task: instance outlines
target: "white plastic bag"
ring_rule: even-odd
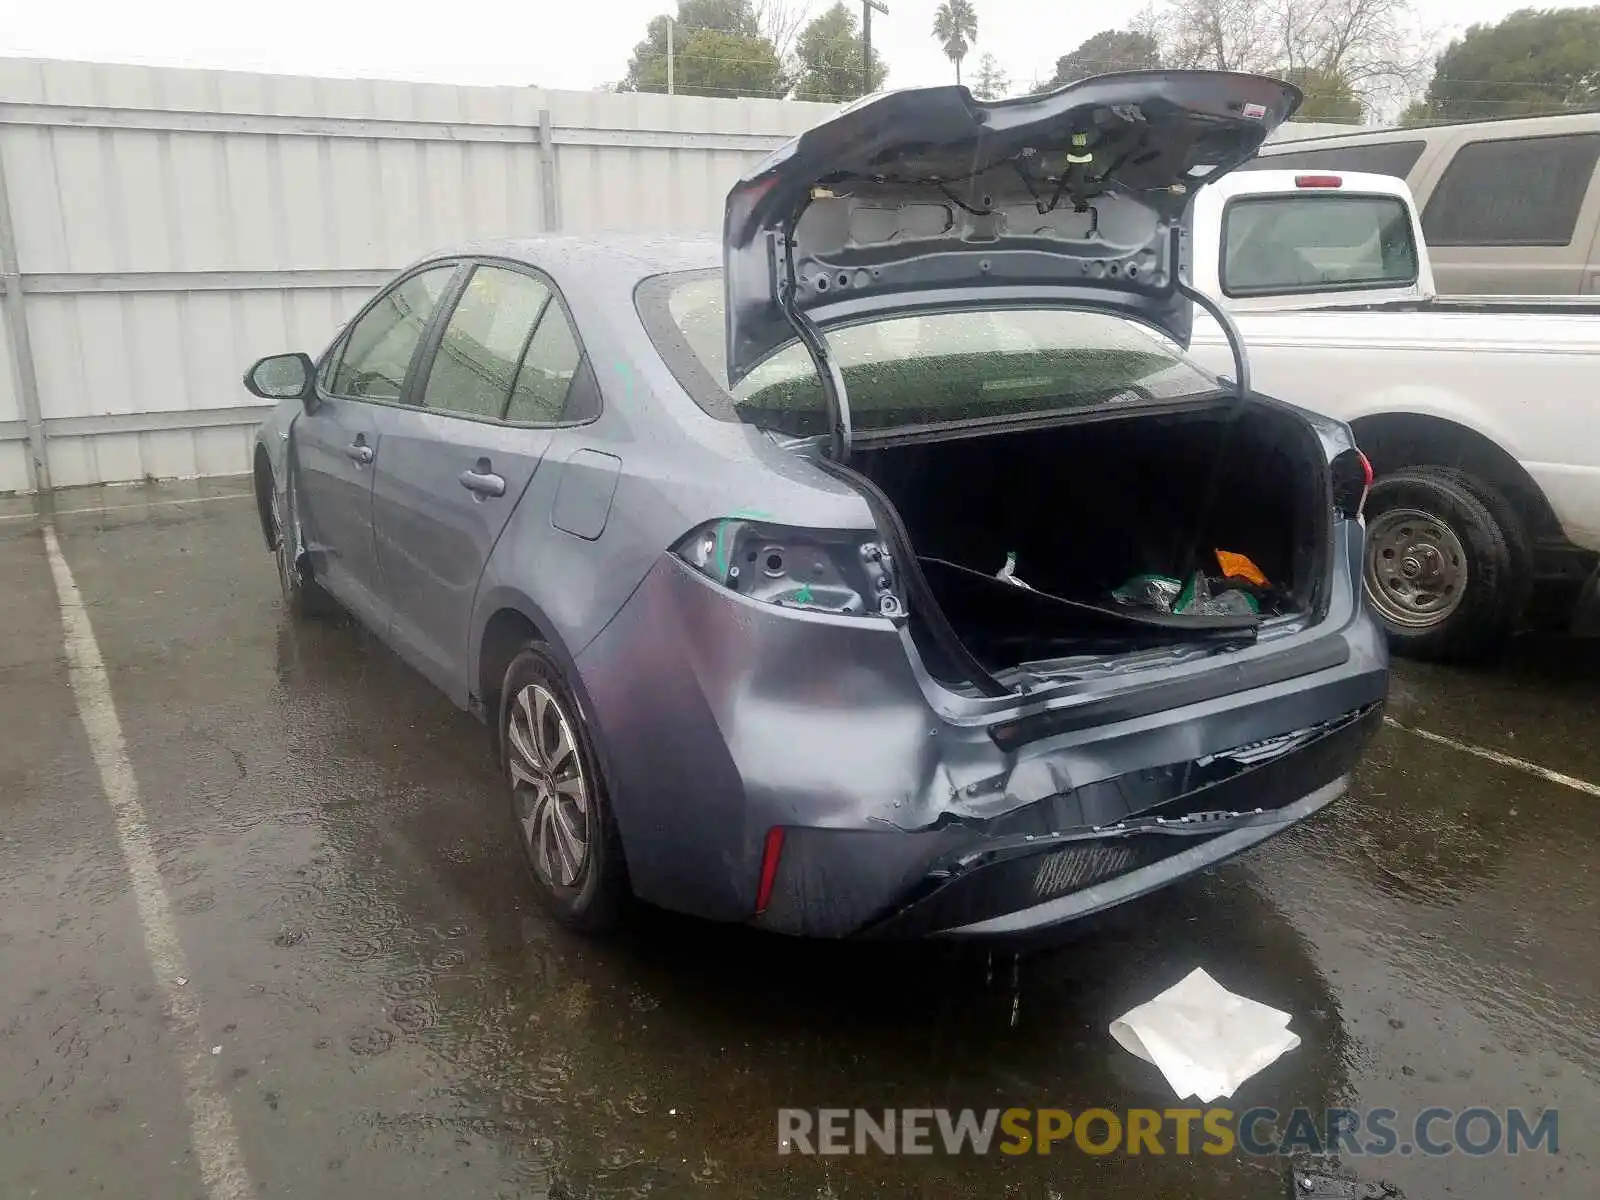
[[[1110,1023],[1110,1035],[1129,1052],[1157,1066],[1180,1099],[1192,1096],[1204,1103],[1231,1096],[1243,1082],[1301,1043],[1299,1036],[1287,1029],[1291,1015],[1226,990],[1199,967],[1174,986]]]

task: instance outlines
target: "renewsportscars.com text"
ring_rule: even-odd
[[[1068,1109],[779,1109],[778,1153],[810,1155],[890,1154],[921,1155],[1086,1153],[1092,1155],[1228,1155],[1269,1156],[1331,1152],[1353,1157],[1467,1154],[1474,1156],[1559,1151],[1557,1109],[1427,1108],[1406,1116],[1391,1108],[1314,1110],[1298,1108],[1282,1114],[1271,1108],[1234,1109],[1208,1108],[1131,1109],[1122,1114],[1105,1108]]]

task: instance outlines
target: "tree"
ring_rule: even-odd
[[[682,94],[731,97],[742,95],[783,96],[789,87],[772,39],[762,33],[755,4],[750,0],[680,0],[674,39],[674,89]],[[619,91],[660,92],[667,91],[667,16],[657,16],[648,23],[645,38],[635,48]]]
[[[1132,70],[1153,69],[1162,65],[1160,47],[1155,36],[1148,32],[1129,30],[1104,30],[1088,38],[1075,49],[1057,59],[1053,76],[1037,90],[1050,90],[1095,75]]]
[[[1001,67],[993,54],[985,52],[979,62],[978,71],[971,90],[977,98],[985,100],[996,100],[1006,96],[1011,86],[1008,73]]]
[[[753,5],[757,26],[761,34],[771,41],[780,60],[787,63],[791,56],[797,35],[806,23],[811,5],[809,0],[754,0]]]
[[[961,83],[961,63],[977,38],[977,17],[972,0],[942,0],[936,10],[932,33],[934,38],[940,43],[944,53],[955,66],[957,85]]]
[[[1397,104],[1414,90],[1427,65],[1410,0],[1165,0],[1157,20],[1167,66],[1260,72],[1310,81],[1317,86],[1318,105],[1349,114],[1351,99],[1365,111]]]
[[[795,44],[796,70],[798,77],[794,92],[795,98],[807,100],[849,101],[863,95],[863,44],[858,19],[842,0],[836,0],[833,6],[816,17],[800,32]],[[887,76],[887,67],[875,50],[872,56],[872,91],[881,88]]]
[[[1495,25],[1472,25],[1461,38],[1452,41],[1439,58],[1424,101],[1405,114],[1414,121],[1477,119],[1600,107],[1600,8],[1553,10],[1520,9]]]
[[[1350,124],[1360,124],[1364,115],[1363,105],[1346,80],[1335,74],[1328,74],[1309,68],[1295,68],[1281,73],[1281,77],[1299,87],[1305,96],[1296,117],[1303,120]]]

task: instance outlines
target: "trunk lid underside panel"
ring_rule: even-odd
[[[726,205],[724,235],[728,375],[733,384],[797,336],[796,317],[820,329],[897,313],[981,304],[1060,303],[1117,312],[1148,323],[1186,345],[1192,320],[1191,301],[1179,290],[1179,229],[1196,188],[1252,157],[1269,133],[1296,111],[1301,95],[1292,85],[1260,76],[1220,72],[1152,71],[1101,76],[1041,95],[984,104],[960,86],[908,90],[869,97],[775,151],[730,191]]]

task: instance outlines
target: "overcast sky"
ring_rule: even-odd
[[[292,73],[587,89],[620,78],[650,16],[676,9],[673,0],[456,0],[426,5],[387,0],[274,0],[260,5],[211,0],[0,0],[0,54]],[[983,51],[991,51],[1015,80],[1049,77],[1054,59],[1099,29],[1119,26],[1143,5],[1143,0],[1110,0],[1083,6],[1045,0],[976,0],[981,34],[967,73]],[[952,70],[929,34],[936,0],[886,0],[890,15],[874,17],[874,42],[889,63],[891,87],[953,81]],[[1446,39],[1472,22],[1496,20],[1532,0],[1415,0],[1421,22]],[[1562,0],[1537,0],[1538,7],[1564,7]],[[823,10],[832,0],[810,0],[812,12]],[[1087,22],[1073,14],[1092,10]]]

